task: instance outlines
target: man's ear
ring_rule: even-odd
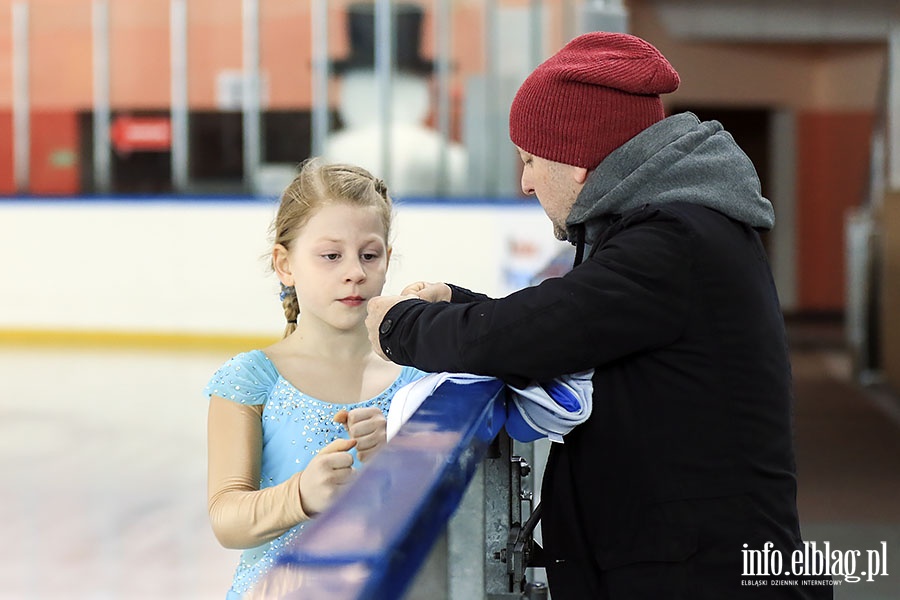
[[[289,253],[286,247],[281,244],[276,244],[273,249],[272,254],[272,265],[281,283],[287,286],[294,286],[294,279],[291,271],[291,267],[289,259]]]
[[[576,183],[580,184],[584,184],[589,173],[588,169],[580,167],[573,167],[573,176]]]

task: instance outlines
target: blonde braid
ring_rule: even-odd
[[[374,178],[374,186],[376,191],[383,199],[388,200],[388,191],[387,187],[385,183],[382,179]]]
[[[282,285],[282,303],[287,323],[284,332],[284,337],[288,337],[296,328],[300,310],[299,304],[295,288]]]

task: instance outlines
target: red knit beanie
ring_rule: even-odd
[[[577,37],[536,68],[520,87],[511,105],[509,127],[511,141],[526,152],[556,162],[592,169],[614,150],[651,125],[665,117],[659,94],[673,92],[680,82],[677,72],[655,47],[637,37],[618,33],[593,32]]]

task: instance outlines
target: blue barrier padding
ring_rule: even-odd
[[[439,386],[384,449],[360,472],[359,476],[328,510],[315,518],[296,540],[285,548],[270,573],[257,585],[266,591],[266,597],[311,600],[390,600],[401,598],[458,505],[489,445],[499,432],[505,420],[504,385],[497,379],[465,384],[448,381]]]

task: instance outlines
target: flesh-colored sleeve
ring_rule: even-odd
[[[261,405],[244,405],[213,395],[210,399],[208,422],[208,511],[214,535],[224,547],[239,549],[255,547],[278,537],[292,527],[309,518],[302,508],[299,489],[301,473],[297,473],[281,484],[260,490],[259,486],[262,445]]]

